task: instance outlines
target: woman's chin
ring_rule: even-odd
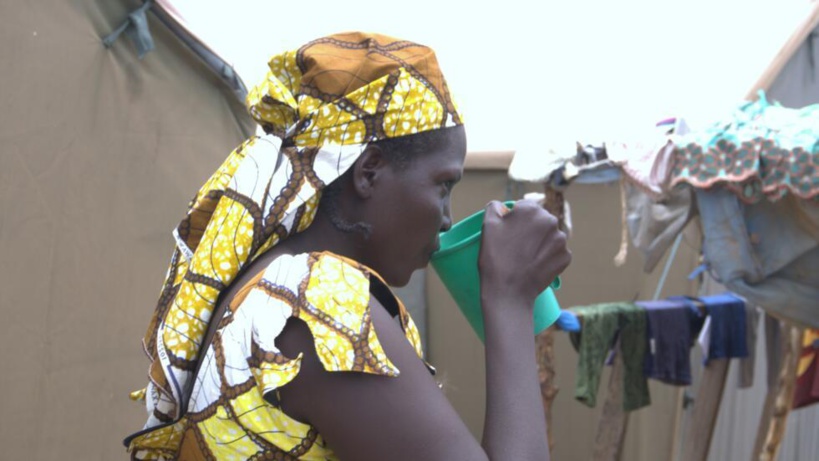
[[[400,288],[408,285],[411,279],[412,275],[416,270],[421,268],[407,268],[400,270],[396,270],[387,276],[388,275],[382,274],[382,275],[389,286],[394,287]]]

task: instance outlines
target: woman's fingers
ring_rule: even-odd
[[[521,200],[510,211],[500,202],[494,201],[487,204],[484,225],[480,263],[483,280],[493,286],[514,287],[524,293],[537,294],[568,266],[571,256],[566,246],[566,235],[559,230],[558,220],[535,202],[527,200]]]

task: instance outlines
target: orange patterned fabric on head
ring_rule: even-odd
[[[359,144],[462,124],[433,51],[426,46],[378,35],[350,33],[318,39],[298,49],[275,56],[269,62],[269,71],[264,82],[253,89],[247,97],[251,116],[269,133],[292,138],[297,146],[346,145]]]
[[[181,421],[193,387],[193,375],[216,301],[245,265],[289,236],[308,228],[315,215],[323,188],[343,174],[353,164],[369,142],[419,133],[462,124],[433,51],[422,45],[375,34],[349,33],[318,39],[297,49],[272,57],[266,78],[247,95],[247,108],[268,135],[250,138],[235,149],[196,194],[184,219],[174,231],[176,246],[160,297],[143,342],[151,361],[148,386],[131,397],[145,400],[149,416],[145,430]]]

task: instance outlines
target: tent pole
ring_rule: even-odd
[[[765,402],[758,430],[754,449],[752,456],[752,461],[769,461],[777,459],[777,455],[783,439],[789,414],[792,406],[803,329],[789,322],[781,321],[780,326],[781,331],[779,347],[783,356],[782,364],[779,370],[777,380],[773,387],[769,389]]]
[[[751,100],[755,100],[759,90],[763,90],[767,91],[784,68],[808,36],[819,24],[819,1],[814,1],[811,11],[805,19],[787,41],[780,50],[756,82],[750,89],[744,99]]]

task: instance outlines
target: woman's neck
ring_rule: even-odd
[[[287,254],[291,255],[315,252],[330,252],[366,264],[366,242],[362,234],[341,232],[323,214],[318,212],[309,227],[303,231],[292,235],[256,259],[261,265],[265,267],[280,255]]]

